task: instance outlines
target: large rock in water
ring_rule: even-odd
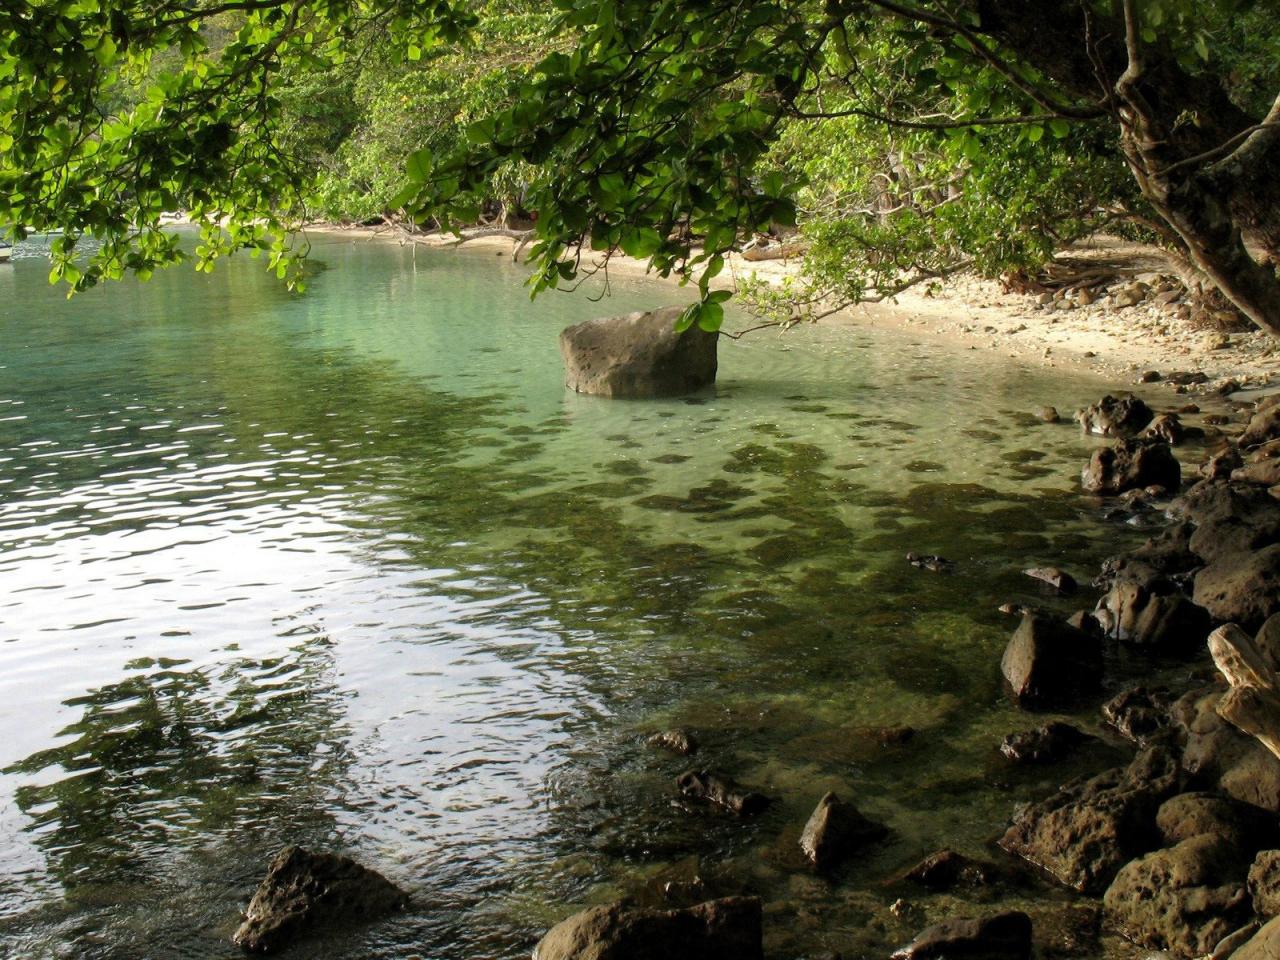
[[[247,951],[261,953],[275,952],[312,928],[324,925],[372,921],[402,908],[408,901],[407,895],[384,877],[344,856],[308,850],[291,845],[280,851],[272,861],[265,877],[255,892],[244,915],[245,919],[233,936],[233,942]]]
[[[1096,688],[1102,672],[1101,648],[1099,640],[1065,622],[1037,613],[1025,615],[1006,648],[1000,665],[1015,702],[1025,706],[1043,706],[1067,703],[1081,693]]]
[[[594,907],[570,917],[554,927],[545,935],[534,950],[533,960],[727,960],[762,960],[762,907],[759,899],[752,897],[732,897],[702,903],[687,909],[665,911],[627,908],[620,904]]]
[[[1123,395],[1118,398],[1107,394],[1098,402],[1087,407],[1077,415],[1084,432],[1109,437],[1134,437],[1150,424],[1155,415],[1145,402],[1132,395]]]
[[[1119,579],[1099,601],[1094,616],[1108,636],[1140,646],[1158,648],[1164,652],[1202,648],[1211,626],[1209,615],[1166,581],[1157,580],[1149,587],[1129,579]]]
[[[682,333],[675,331],[675,323],[683,308],[671,307],[649,312],[637,312],[617,317],[594,319],[567,328],[560,334],[560,346],[566,369],[566,385],[575,392],[614,397],[643,397],[676,396],[694,392],[714,383],[717,370],[717,334],[705,332],[695,325]]]
[[[1095,450],[1082,473],[1082,486],[1085,492],[1104,495],[1116,495],[1129,490],[1157,486],[1176,492],[1181,482],[1181,466],[1166,443],[1150,440],[1125,438],[1119,441],[1115,446]]]
[[[1106,887],[1123,864],[1159,843],[1155,820],[1160,804],[1178,788],[1180,778],[1177,759],[1165,748],[1157,746],[1142,750],[1128,768],[1115,768],[1087,780],[1069,782],[1048,799],[1022,807],[999,842],[999,847],[1038,866],[1062,884],[1080,892],[1095,894]]]
[[[858,852],[864,847],[885,837],[889,831],[884,825],[868,819],[853,805],[841,800],[836,794],[830,792],[822,797],[803,830],[800,846],[807,860],[817,869],[826,869],[834,866],[844,859]]]

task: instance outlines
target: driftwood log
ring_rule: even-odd
[[[1252,638],[1236,624],[1226,624],[1209,635],[1208,645],[1216,665],[1229,684],[1231,689],[1220,699],[1216,709],[1219,715],[1242,731],[1256,738],[1276,756],[1280,758],[1280,642],[1280,632],[1269,622]]]

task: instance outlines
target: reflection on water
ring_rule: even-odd
[[[525,299],[516,271],[496,257],[411,254],[394,247],[329,242],[317,254],[331,266],[297,299],[242,262],[204,278],[179,271],[62,300],[36,259],[6,269],[0,332],[0,699],[0,948],[19,957],[227,957],[237,913],[270,855],[286,841],[347,850],[411,890],[415,906],[395,921],[299,947],[297,957],[521,957],[543,929],[577,905],[621,895],[653,900],[662,881],[701,876],[711,890],[756,890],[768,901],[769,946],[781,955],[895,942],[878,881],[919,854],[945,844],[977,852],[1015,800],[1043,786],[992,763],[993,740],[1024,722],[1002,704],[995,665],[1008,627],[993,610],[1009,598],[1053,604],[1018,572],[1033,560],[1086,570],[1132,531],[1105,530],[1073,491],[1083,444],[1072,428],[1041,425],[1025,412],[1049,401],[1065,408],[1097,396],[1100,386],[871,332],[813,330],[722,344],[720,386],[693,401],[609,402],[564,393],[554,335],[573,320],[673,299],[675,291],[623,284],[605,308],[578,298]],[[642,734],[672,723],[694,727],[704,743],[702,760],[779,799],[767,814],[746,824],[674,807],[672,781],[685,762],[646,749]],[[830,884],[803,872],[794,846],[801,823],[824,790],[838,789],[894,828],[894,839]],[[958,563],[954,576],[924,574],[901,561],[906,550],[943,553]],[[920,732],[907,744],[883,747],[875,730],[907,724]]]

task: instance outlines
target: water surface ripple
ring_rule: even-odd
[[[881,878],[942,844],[977,852],[1015,800],[1043,786],[1011,777],[992,760],[994,738],[1025,723],[1002,703],[995,664],[1009,627],[993,610],[1007,599],[1048,603],[1018,571],[1032,561],[1061,563],[1081,574],[1133,532],[1101,522],[1073,489],[1085,446],[1072,427],[1041,425],[1026,413],[1047,402],[1066,409],[1097,396],[1101,385],[877,331],[807,329],[722,343],[719,387],[689,401],[608,402],[564,392],[555,333],[575,319],[677,300],[678,291],[618,280],[607,304],[550,295],[530,305],[515,269],[490,255],[441,255],[332,240],[317,247],[326,266],[303,298],[286,294],[253,263],[233,261],[208,278],[180,270],[63,300],[34,256],[0,268],[0,882],[0,953],[17,957],[235,957],[227,938],[265,862],[286,841],[348,851],[407,887],[415,906],[393,922],[300,944],[293,957],[478,959],[524,957],[542,930],[580,904],[626,895],[656,902],[663,881],[701,876],[713,889],[754,890],[768,901],[769,948],[778,955],[890,942],[901,933],[867,922],[882,913]],[[673,806],[672,780],[687,762],[647,750],[643,735],[675,723],[700,733],[705,761],[780,799],[765,817],[743,824]],[[893,840],[828,884],[800,869],[794,840],[816,798],[833,787],[894,828]],[[954,576],[932,576],[903,564],[905,551],[942,552],[958,563]],[[881,747],[873,730],[906,724],[921,732],[906,746]]]

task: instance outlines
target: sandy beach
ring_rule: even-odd
[[[1164,304],[1152,296],[1132,306],[1119,306],[1103,295],[1090,304],[1040,302],[1041,296],[1003,290],[1000,282],[960,273],[930,290],[923,283],[886,302],[849,307],[818,322],[829,325],[856,325],[906,329],[958,343],[971,349],[1004,351],[1011,357],[1052,367],[1088,370],[1120,383],[1141,383],[1179,393],[1229,394],[1280,385],[1280,344],[1261,331],[1229,334],[1199,327],[1177,315],[1177,300]],[[1173,274],[1157,249],[1100,237],[1077,245],[1061,255],[1076,262],[1098,260],[1117,266],[1120,274],[1112,289],[1139,283],[1155,290]],[[386,228],[309,225],[307,234],[351,236],[372,242],[409,243],[444,249],[460,247],[453,234],[406,235]],[[773,284],[798,271],[798,259],[750,262],[735,254],[713,286],[730,289],[753,274]],[[510,253],[516,244],[505,236],[486,236],[467,240],[460,249]],[[618,254],[608,261],[610,274],[631,276],[647,274],[647,263]],[[1204,374],[1203,383],[1180,384],[1169,381],[1176,374]],[[786,336],[768,327],[747,336]]]

